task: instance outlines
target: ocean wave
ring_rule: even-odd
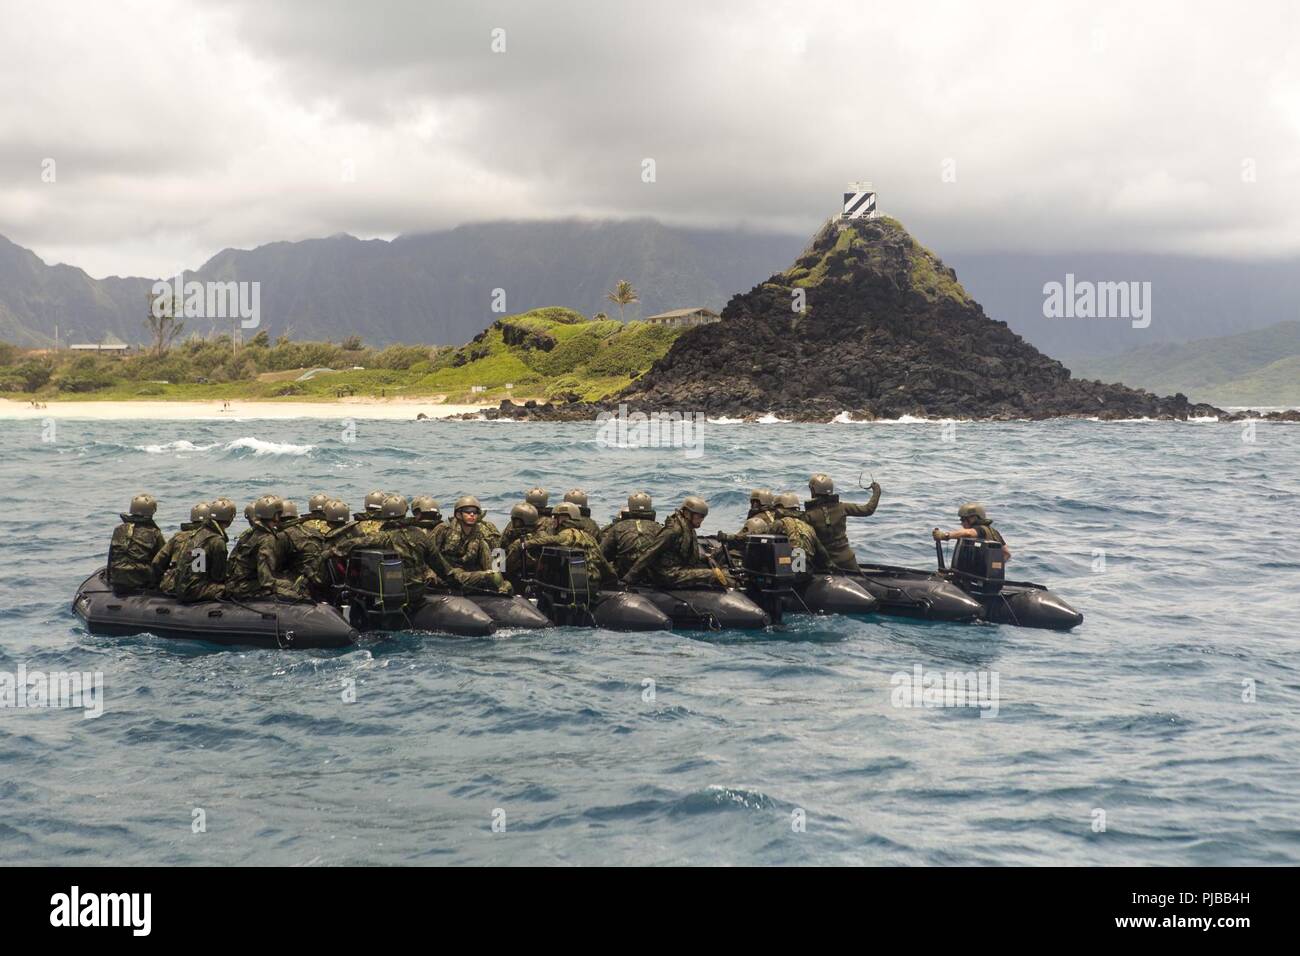
[[[223,444],[218,442],[204,445],[200,445],[184,439],[179,439],[161,444],[141,445],[134,446],[136,450],[150,454],[205,453],[219,448],[223,451],[235,453],[250,453],[256,457],[281,455],[302,456],[310,454],[317,446],[310,444],[294,444],[269,441],[252,436],[245,436]]]
[[[134,446],[136,450],[145,452],[149,454],[165,454],[177,452],[205,452],[217,447],[221,443],[214,443],[206,445],[197,445],[187,440],[181,439],[165,443],[139,446]]]

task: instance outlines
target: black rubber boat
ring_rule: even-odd
[[[878,610],[879,602],[860,581],[846,575],[814,574],[804,581],[795,580],[794,589],[795,593],[785,598],[784,607],[787,613],[798,613],[860,615],[870,614]]]
[[[539,629],[553,626],[551,621],[525,597],[518,595],[507,596],[503,595],[467,593],[463,597],[474,604],[488,616],[498,629]]]
[[[341,574],[330,568],[336,576],[330,589],[330,601],[359,630],[367,632],[419,631],[468,637],[486,636],[495,632],[497,624],[489,608],[503,614],[491,601],[486,608],[477,599],[454,593],[426,592],[416,601],[407,594],[401,558],[396,553],[367,549],[356,549],[350,553]]]
[[[786,536],[781,534],[751,534],[744,539],[738,561],[720,544],[709,541],[715,558],[725,562],[753,603],[768,614],[771,624],[779,624],[785,613],[863,615],[876,611],[878,601],[859,581],[844,575],[809,573],[796,565],[802,557],[796,555]]]
[[[267,600],[236,602],[223,600],[186,604],[157,593],[115,594],[106,582],[103,568],[83,581],[73,600],[72,610],[85,621],[92,634],[119,635],[150,633],[166,638],[204,641],[221,645],[297,649],[342,647],[356,642],[359,633],[329,604],[290,603]]]
[[[579,549],[551,546],[544,546],[537,552],[535,565],[530,568],[531,576],[521,583],[526,593],[532,596],[538,612],[555,625],[593,627],[618,631],[650,631],[671,629],[672,621],[645,595],[626,590],[597,590],[589,585],[585,552]]]
[[[988,621],[1018,626],[1060,630],[1068,630],[1082,623],[1083,615],[1043,585],[1027,582],[1006,581],[1004,577],[1005,562],[1004,547],[1000,542],[967,538],[958,539],[953,551],[951,565],[946,567],[942,542],[935,541],[939,572],[981,604],[981,617]]]
[[[644,590],[637,589],[636,593],[646,598],[670,619],[673,629],[694,630],[722,630],[726,629],[755,630],[766,628],[772,623],[770,615],[744,593],[736,589],[703,588],[666,591]]]
[[[589,587],[585,554],[579,549],[547,546],[540,549],[536,566],[525,588],[536,598],[538,608],[555,624],[574,626],[595,626],[617,631],[759,629],[770,625],[770,616],[740,591],[712,588],[665,591],[639,587],[597,591]]]
[[[877,600],[877,612],[882,614],[940,621],[967,622],[979,619],[984,611],[981,604],[957,586],[933,572],[898,567],[876,565],[862,567],[858,573],[843,575],[859,582],[866,591]]]
[[[936,540],[937,571],[883,566],[863,566],[856,576],[878,600],[880,613],[934,620],[961,621],[982,620],[1019,626],[1060,630],[1069,630],[1082,622],[1083,615],[1040,583],[1005,581],[1002,545],[997,542],[974,539],[957,539],[951,567],[945,563],[942,543]]]

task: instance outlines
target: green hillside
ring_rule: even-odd
[[[342,396],[415,397],[442,395],[449,404],[497,402],[502,399],[598,400],[626,386],[666,353],[681,330],[642,322],[590,321],[578,312],[563,308],[545,308],[501,319],[460,348],[400,344],[374,350],[359,343],[297,342],[282,338],[273,342],[263,333],[236,350],[227,336],[185,341],[159,356],[144,352],[123,359],[68,352],[28,352],[0,342],[0,396],[20,400],[179,400],[252,399],[333,400]]]
[[[665,354],[682,330],[637,322],[624,323],[611,319],[588,321],[579,313],[565,308],[545,308],[499,320],[468,344],[439,355],[420,386],[459,397],[492,400],[510,396],[595,401],[626,386]],[[486,387],[484,393],[470,393],[472,386]]]
[[[1076,377],[1122,383],[1162,394],[1182,392],[1194,400],[1220,405],[1300,405],[1300,321],[1288,321],[1254,331],[1186,343],[1152,345],[1116,355],[1065,360]]]

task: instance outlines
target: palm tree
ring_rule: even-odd
[[[620,320],[625,322],[624,311],[626,305],[639,302],[639,295],[628,280],[618,280],[613,292],[607,293],[607,298],[618,306],[620,310]]]

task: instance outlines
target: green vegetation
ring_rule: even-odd
[[[272,343],[264,330],[243,346],[233,348],[230,336],[189,340],[175,346],[119,358],[87,353],[26,351],[0,342],[0,396],[17,400],[156,400],[285,399],[313,401],[333,400],[342,396],[415,397],[444,395],[447,403],[496,402],[503,398],[551,400],[598,400],[624,387],[666,353],[681,329],[603,319],[590,321],[570,309],[546,308],[502,319],[461,348],[399,344],[372,350],[355,337],[341,343],[293,341],[283,337]]]
[[[911,279],[913,288],[920,292],[933,302],[941,298],[948,298],[959,304],[967,304],[970,300],[964,289],[949,272],[936,268],[937,258],[932,252],[913,239],[912,243],[911,270]]]
[[[1156,344],[1116,355],[1064,360],[1076,377],[1122,383],[1162,394],[1184,393],[1194,400],[1220,405],[1285,405],[1300,406],[1300,321],[1287,321],[1261,329],[1219,338],[1204,339],[1180,344]]]

